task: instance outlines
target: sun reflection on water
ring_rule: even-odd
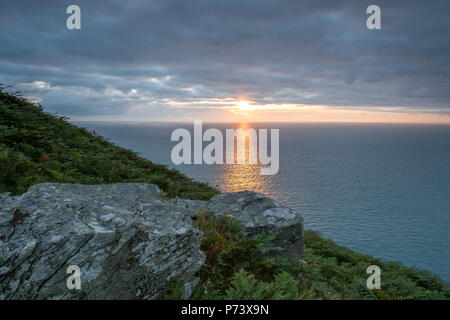
[[[272,186],[271,179],[267,176],[261,176],[261,164],[249,164],[249,154],[252,152],[256,154],[259,160],[259,157],[257,143],[251,145],[247,136],[245,143],[245,164],[227,164],[223,166],[223,169],[219,175],[219,183],[223,192],[234,192],[250,190],[265,194],[269,194]],[[245,123],[238,124],[240,129],[246,130],[250,128],[249,124]],[[234,158],[236,163],[238,157],[236,149],[238,137],[235,137],[235,143]]]

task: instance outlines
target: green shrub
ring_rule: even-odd
[[[319,233],[309,230],[305,231],[306,248],[304,258],[306,264],[281,258],[270,258],[261,254],[260,248],[268,245],[271,237],[267,236],[248,238],[242,232],[243,228],[239,221],[227,216],[216,216],[203,212],[198,212],[194,225],[205,233],[200,249],[206,254],[206,261],[198,273],[201,280],[194,294],[193,299],[450,299],[449,285],[429,272],[406,267],[394,262],[385,262],[379,259],[357,253],[347,248],[336,245],[333,241],[322,238]],[[366,272],[367,266],[377,264],[382,269],[382,290],[367,290],[366,281],[369,276]]]
[[[167,287],[164,291],[162,295],[162,299],[167,300],[180,300],[182,296],[183,285],[182,281],[175,277],[171,278]]]
[[[290,274],[286,272],[276,275],[274,281],[270,283],[267,283],[259,280],[252,274],[250,274],[242,269],[233,276],[232,287],[227,290],[226,295],[226,299],[237,300],[242,300],[246,299],[251,300],[288,300],[299,299],[299,281]]]
[[[337,245],[333,241],[323,238],[316,232],[307,229],[305,233],[305,261],[308,263],[301,268],[304,276],[304,285],[316,292],[317,296],[322,298],[353,299],[450,299],[450,289],[447,283],[427,271],[422,271],[415,268],[409,268],[395,262],[388,262],[366,255],[355,252],[347,248]],[[378,265],[381,270],[381,290],[369,290],[366,286],[367,277],[366,270],[369,265]]]

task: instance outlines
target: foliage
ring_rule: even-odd
[[[165,290],[162,295],[162,299],[167,300],[180,300],[182,296],[183,285],[182,281],[175,277],[171,278],[166,289]]]
[[[450,288],[448,284],[430,272],[404,266],[397,262],[388,262],[366,255],[358,253],[336,244],[332,241],[321,237],[319,233],[307,229],[305,233],[306,241],[305,260],[307,264],[303,266],[302,271],[304,278],[304,285],[311,289],[315,288],[318,296],[322,298],[331,297],[341,299],[450,299]],[[368,290],[366,286],[367,277],[366,270],[369,265],[378,265],[381,270],[381,290]]]
[[[155,164],[133,152],[119,147],[99,136],[69,123],[65,117],[54,116],[44,112],[41,106],[35,106],[19,96],[5,92],[0,84],[0,192],[10,192],[15,195],[24,193],[33,184],[44,182],[95,184],[127,182],[145,182],[157,184],[168,197],[178,197],[207,200],[219,191],[202,183],[192,180],[175,170],[171,170],[162,165]]]
[[[399,263],[385,261],[355,252],[347,248],[336,245],[333,241],[322,238],[318,233],[310,230],[305,231],[306,242],[305,263],[279,258],[271,258],[261,255],[260,247],[267,246],[268,237],[249,238],[242,234],[242,225],[235,219],[225,216],[215,217],[200,211],[195,222],[196,226],[205,233],[201,248],[206,254],[206,261],[198,273],[201,281],[193,297],[195,299],[450,299],[450,290],[449,285],[429,272],[403,266]],[[374,264],[382,269],[382,290],[367,290],[366,281],[369,276],[366,272],[367,267]]]
[[[231,284],[233,275],[241,269],[249,270],[253,273],[257,274],[262,278],[270,278],[273,272],[274,262],[269,259],[261,259],[261,248],[268,247],[272,236],[265,235],[251,238],[245,236],[242,232],[242,225],[237,219],[222,215],[215,217],[205,212],[199,212],[194,221],[194,225],[204,232],[203,240],[201,246],[201,250],[206,254],[206,260],[199,272],[200,279],[204,280],[202,285],[208,287],[208,292],[224,292]],[[197,297],[201,298],[201,294]]]
[[[286,300],[299,299],[299,280],[290,274],[286,272],[276,275],[273,282],[267,283],[259,280],[252,274],[250,274],[242,269],[233,276],[232,287],[226,291],[226,299],[237,300],[249,299],[252,300]]]

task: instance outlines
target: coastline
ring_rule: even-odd
[[[20,98],[0,91],[0,125],[2,129],[2,143],[0,151],[1,168],[5,175],[0,185],[0,193],[7,192],[17,195],[27,191],[28,187],[37,183],[48,182],[94,184],[128,182],[149,182],[158,185],[168,198],[183,198],[197,200],[208,200],[220,191],[203,183],[196,182],[175,170],[171,170],[143,158],[134,152],[124,149],[85,129],[79,128],[67,122],[67,118],[55,116],[45,113],[41,107],[37,107]],[[382,299],[450,299],[449,284],[428,272],[402,266],[398,263],[383,261],[336,245],[330,240],[323,239],[318,233],[308,230],[306,240],[305,265],[274,262],[273,266],[264,266],[266,275],[254,273],[254,285],[271,287],[276,276],[284,272],[294,274],[301,273],[303,278],[290,282],[289,286],[302,284],[302,288],[293,298],[308,298],[361,299],[365,298]],[[197,293],[197,298],[224,298],[236,277],[242,281],[247,281],[252,275],[251,267],[246,274],[232,274],[218,287],[211,282],[216,273],[206,272],[202,280],[204,285],[210,286],[209,295]],[[385,290],[371,292],[364,288],[366,278],[365,269],[368,263],[377,263],[385,269],[389,287]],[[231,234],[229,229],[222,237],[231,241],[222,243],[222,249],[228,254],[235,253],[236,235]],[[208,236],[208,227],[212,233],[219,227],[214,221],[203,225]],[[218,258],[216,251],[210,258],[214,261]],[[234,256],[230,254],[230,263],[235,263]],[[247,250],[252,249],[254,244],[247,244]]]

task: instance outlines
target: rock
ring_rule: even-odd
[[[201,203],[194,203],[169,201],[159,196],[160,192],[158,186],[142,183],[99,185],[85,185],[44,183],[32,186],[27,193],[13,198],[6,194],[0,194],[0,299],[158,299],[171,278],[176,277],[183,282],[183,297],[188,299],[198,281],[194,274],[203,264],[205,256],[199,249],[203,234],[193,227],[190,218]],[[78,265],[81,270],[81,290],[68,290],[66,283],[68,275],[66,271],[69,265]]]
[[[198,200],[194,200],[177,198],[176,199],[172,198],[173,199],[169,199],[169,201],[176,204],[182,208],[184,213],[190,216],[190,217],[194,217],[197,213],[197,212],[201,211],[205,209],[208,203],[207,201]]]
[[[155,185],[140,183],[127,183],[103,185],[87,185],[45,183],[32,186],[24,195],[12,197],[7,194],[0,194],[0,299],[151,299],[160,298],[170,279],[175,277],[182,281],[183,299],[190,297],[199,280],[195,275],[205,261],[205,255],[199,250],[203,234],[192,226],[191,218],[200,210],[206,210],[218,215],[226,213],[243,221],[245,234],[251,236],[262,233],[278,233],[273,244],[284,249],[273,253],[293,258],[300,258],[304,252],[303,223],[301,215],[290,209],[279,204],[259,193],[249,191],[216,195],[209,202],[183,199],[166,199],[160,196],[160,189]],[[67,269],[71,264],[81,268],[81,290],[67,288]]]
[[[273,245],[282,248],[282,251],[275,251],[271,253],[275,255],[278,254],[290,258],[299,258],[303,256],[304,252],[304,243],[303,220],[302,216],[293,209],[280,205],[275,201],[259,193],[251,191],[242,191],[244,192],[227,193],[215,195],[208,203],[206,210],[211,212],[217,215],[226,214],[241,220],[244,226],[244,231],[247,235],[251,236],[263,233],[279,233],[273,242]]]

